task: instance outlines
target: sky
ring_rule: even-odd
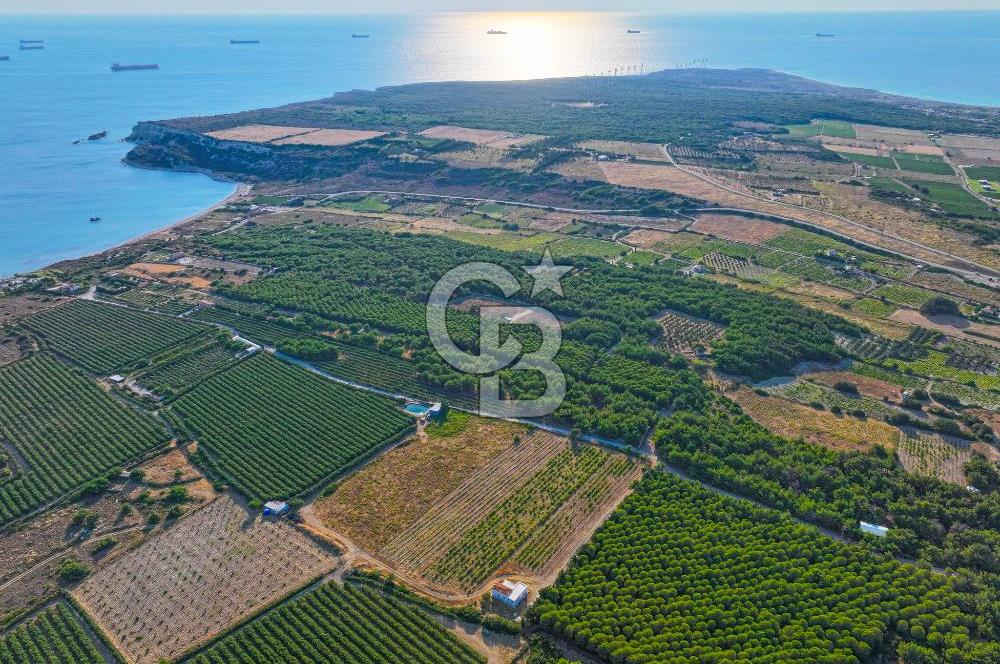
[[[201,14],[298,13],[414,13],[430,11],[496,11],[505,10],[528,11],[591,10],[638,12],[658,14],[756,12],[919,10],[1000,9],[1000,0],[815,0],[807,4],[797,0],[705,0],[693,3],[688,0],[503,0],[377,0],[361,3],[351,0],[137,0],[45,0],[0,0],[0,14],[67,14],[90,13],[121,14],[166,14],[189,13]]]

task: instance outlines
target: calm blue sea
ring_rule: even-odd
[[[965,103],[1000,105],[1000,12],[952,13],[764,15],[696,17],[645,16],[616,14],[440,14],[412,17],[0,17],[0,55],[11,55],[10,62],[0,61],[0,276],[31,270],[60,259],[94,252],[190,215],[229,194],[235,187],[200,175],[142,171],[119,164],[129,145],[119,142],[139,120],[228,112],[325,96],[338,90],[430,80],[529,78],[584,74],[642,65],[649,71],[703,60],[711,67],[770,67],[836,83]],[[111,62],[160,64],[161,70],[111,73]],[[19,39],[44,39],[45,51],[18,51]],[[73,146],[73,141],[106,129],[109,139]],[[259,45],[230,46],[229,38],[262,40]],[[509,35],[487,37],[490,28],[507,30]],[[352,32],[371,33],[370,40],[351,39]],[[834,39],[816,39],[815,32],[836,33]],[[626,35],[626,28],[642,30],[640,35]],[[101,223],[88,223],[91,215],[103,217]]]

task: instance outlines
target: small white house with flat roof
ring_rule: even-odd
[[[272,500],[274,501],[268,501],[264,506],[263,512],[265,516],[280,516],[286,513],[289,509],[289,505],[282,501]]]
[[[517,608],[527,599],[528,593],[528,588],[524,583],[505,580],[494,585],[491,594],[494,599],[503,603],[513,609]]]
[[[860,520],[859,527],[862,532],[879,537],[886,537],[889,530],[887,527],[866,522]]]

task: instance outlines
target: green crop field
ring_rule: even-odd
[[[0,664],[105,664],[104,658],[64,604],[59,603],[45,609],[25,623],[0,636]]]
[[[948,354],[935,350],[927,352],[925,357],[910,361],[894,360],[886,360],[884,364],[898,370],[932,378],[940,378],[964,384],[973,384],[981,390],[1000,390],[1000,377],[994,374],[980,373],[952,366],[947,364]]]
[[[932,159],[926,156],[908,155],[898,153],[893,155],[900,169],[907,171],[943,175],[954,175],[954,171],[951,166],[940,159]]]
[[[32,316],[24,322],[30,329],[40,334],[54,351],[76,362],[89,371],[101,374],[132,366],[139,361],[164,351],[206,331],[203,326],[165,316],[128,309],[122,307],[78,300],[73,301]]]
[[[241,336],[259,344],[276,346],[283,341],[291,339],[300,339],[315,336],[313,333],[301,331],[275,322],[269,321],[253,313],[237,311],[227,307],[216,306],[194,312],[189,318],[234,330]]]
[[[894,283],[882,285],[871,293],[872,297],[881,297],[893,303],[908,306],[914,308],[918,308],[935,297],[933,292],[904,284]]]
[[[765,242],[766,246],[811,257],[818,252],[833,250],[844,256],[854,255],[860,258],[878,260],[882,257],[852,246],[833,238],[797,228],[790,228],[779,235]]]
[[[257,620],[229,634],[198,655],[181,660],[187,664],[274,664],[281,661],[305,664],[482,664],[485,660],[419,609],[368,587],[342,586],[331,582],[280,605]]]
[[[487,234],[460,231],[448,233],[449,238],[471,244],[500,250],[514,252],[539,250],[560,237],[551,233],[536,233],[532,235],[523,235],[512,233]]]
[[[805,404],[822,404],[828,408],[837,407],[846,412],[857,411],[863,411],[867,416],[887,419],[898,411],[873,398],[846,395],[834,389],[814,383],[800,380],[781,387],[768,390],[775,394]]]
[[[888,157],[849,153],[843,152],[837,152],[844,158],[850,161],[872,167],[894,171],[898,170],[895,161]]]
[[[385,201],[383,197],[379,195],[372,194],[362,199],[353,201],[334,199],[323,203],[323,207],[327,207],[358,212],[370,212],[377,213],[389,211],[390,207]]]
[[[785,127],[789,132],[790,135],[798,137],[807,137],[824,136],[840,138],[856,138],[856,133],[852,124],[848,122],[833,120],[813,120],[810,124],[802,125],[789,125]]]
[[[579,257],[610,258],[620,256],[629,250],[626,246],[609,241],[591,238],[584,238],[570,237],[556,242],[548,246],[555,259],[570,257]]]
[[[413,422],[390,400],[338,384],[300,368],[265,355],[259,355],[206,380],[174,402],[171,409],[195,440],[208,449],[211,463],[221,475],[250,496],[262,499],[289,497],[302,493],[405,431]]]
[[[1000,182],[1000,166],[972,166],[964,169],[966,174],[969,179],[974,180],[984,179],[996,182]]]
[[[852,303],[851,308],[862,313],[881,318],[888,317],[897,310],[896,306],[877,299],[869,298],[864,298]]]
[[[106,476],[109,471],[167,441],[170,437],[158,422],[114,400],[80,372],[48,357],[37,356],[0,368],[0,439],[7,441],[23,460],[24,467],[16,467],[13,477],[0,481],[0,525],[17,518]]]
[[[959,649],[970,653],[983,645],[975,644],[977,620],[950,577],[873,555],[861,547],[842,544],[775,511],[716,494],[700,486],[662,472],[650,472],[595,535],[553,587],[543,590],[528,619],[541,629],[570,639],[606,661],[675,663],[713,661],[851,663],[867,662],[879,644],[898,638],[939,649],[958,630],[962,632]]]
[[[139,377],[139,381],[143,386],[159,395],[166,397],[184,390],[207,376],[232,364],[238,351],[227,347],[221,342],[214,340],[190,350],[160,364]]]
[[[917,195],[940,206],[944,212],[959,216],[994,218],[998,215],[990,210],[984,203],[965,190],[959,184],[908,179],[904,179],[904,182],[918,191]]]

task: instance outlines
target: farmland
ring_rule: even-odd
[[[901,464],[910,473],[933,476],[945,481],[954,483],[963,487],[967,485],[963,469],[972,455],[968,441],[949,439],[937,434],[914,430],[906,433],[901,439],[897,452]]]
[[[305,491],[401,434],[410,426],[411,420],[387,399],[339,385],[302,369],[264,355],[258,355],[225,372],[212,376],[174,402],[172,408],[177,418],[208,452],[207,458],[220,475],[249,495],[260,499],[287,498]]]
[[[968,651],[976,650],[976,618],[964,608],[964,600],[947,576],[871,556],[864,550],[843,545],[776,512],[722,496],[664,473],[649,473],[555,585],[542,593],[529,618],[543,630],[568,636],[604,660],[681,662],[711,657],[725,662],[736,647],[755,661],[796,661],[856,663],[867,661],[876,644],[895,638],[933,644],[943,642],[943,624],[965,626],[963,643]],[[907,617],[899,625],[890,618],[900,612]],[[781,620],[761,619],[770,614],[787,616]],[[848,623],[848,631],[834,628]]]
[[[212,340],[162,363],[141,375],[139,380],[145,387],[162,396],[170,396],[187,388],[207,376],[228,366],[235,361],[236,351],[224,342]]]
[[[79,624],[69,608],[62,603],[57,603],[41,611],[28,621],[9,632],[0,635],[0,664],[104,664],[104,658]]]
[[[751,244],[760,244],[781,234],[788,228],[773,222],[733,215],[715,214],[703,214],[698,216],[695,222],[690,226],[690,230],[737,242],[743,242]]]
[[[865,420],[844,414],[839,415],[775,397],[763,397],[750,390],[742,389],[732,397],[752,419],[776,434],[789,439],[801,439],[836,450],[868,450],[877,444],[889,450],[895,448],[900,435],[898,430],[884,422],[876,420]]]
[[[332,496],[317,501],[314,510],[323,523],[331,529],[344,533],[354,541],[370,551],[379,551],[398,533],[406,530],[435,503],[449,494],[469,476],[474,474],[511,446],[516,436],[523,436],[526,430],[520,425],[483,419],[451,410],[446,425],[428,427],[425,435],[386,453],[340,484]]]
[[[671,352],[692,352],[698,348],[707,346],[721,337],[724,332],[724,327],[709,321],[701,320],[681,313],[666,311],[657,319],[663,330],[661,345]]]
[[[870,294],[874,297],[879,297],[899,305],[917,308],[934,298],[934,293],[929,291],[904,284],[894,283],[882,286],[875,290]]]
[[[332,661],[344,664],[480,664],[484,660],[420,610],[366,587],[341,586],[331,582],[293,599],[268,612],[263,618],[230,634],[203,652],[182,661],[192,664],[273,664],[277,662],[295,662],[299,664],[325,664]],[[335,653],[330,647],[336,643]]]
[[[570,516],[579,518],[578,527],[617,495],[614,489],[620,479],[628,476],[633,466],[623,457],[588,446],[580,450],[571,449],[564,439],[536,432],[491,461],[434,505],[383,549],[382,554],[404,568],[423,575],[441,586],[471,591],[520,550],[524,562],[533,567],[542,567],[557,552],[559,535],[570,532],[573,526]],[[593,498],[594,494],[603,498],[604,504]]]
[[[150,417],[139,414],[109,397],[83,375],[48,357],[37,356],[0,368],[0,437],[14,448],[26,466],[17,468],[12,478],[0,481],[0,525],[9,522],[70,493],[87,488],[100,489],[104,478],[110,471],[166,442],[169,437],[161,425]]]
[[[335,560],[286,523],[262,519],[229,498],[219,498],[107,567],[89,577],[72,593],[130,661],[140,664],[152,664],[172,658],[225,629],[229,625],[332,568]]]
[[[837,390],[806,381],[796,381],[771,391],[775,394],[807,405],[820,404],[827,409],[837,409],[844,412],[851,413],[863,412],[866,416],[887,419],[898,411],[887,406],[880,401],[872,398],[855,396],[849,396]]]
[[[204,332],[205,327],[163,316],[141,312],[110,305],[75,300],[33,316],[25,322],[28,327],[41,335],[49,347],[94,373],[103,374],[130,366]]]

